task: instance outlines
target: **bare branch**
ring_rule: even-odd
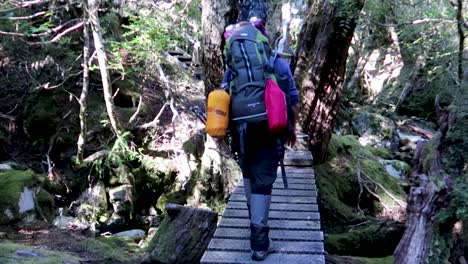
[[[458,22],[454,20],[438,19],[432,19],[427,18],[423,19],[419,19],[411,22],[400,24],[403,25],[416,25],[428,23],[456,23]]]
[[[92,163],[97,160],[101,159],[109,155],[110,151],[108,150],[101,150],[96,152],[84,159],[82,165],[88,165]]]
[[[34,18],[43,16],[47,14],[48,13],[44,11],[40,11],[42,12],[39,12],[29,16],[15,17],[0,17],[0,19],[13,20],[25,20],[32,19]]]
[[[16,118],[13,116],[8,115],[1,113],[0,114],[0,118],[7,119],[11,121],[14,121]]]
[[[137,107],[137,110],[135,112],[130,118],[128,122],[129,124],[133,123],[136,118],[138,115],[141,109],[142,101],[142,96],[140,96],[139,99],[139,103]]]
[[[137,128],[142,129],[147,129],[151,127],[156,127],[157,123],[158,124],[160,116],[161,116],[165,108],[168,104],[167,101],[162,107],[156,117],[150,122],[142,125]]]
[[[27,43],[34,46],[37,45],[42,45],[55,43],[57,42],[63,37],[69,33],[82,28],[84,26],[84,22],[80,22],[80,23],[68,28],[59,34],[57,34],[54,38],[49,41],[41,42],[29,42]]]
[[[383,190],[388,196],[392,199],[401,207],[406,207],[407,204],[403,201],[399,199],[396,197],[391,193],[382,185],[367,175],[362,171],[361,170],[361,175],[365,176],[368,179]]]
[[[44,4],[50,2],[50,0],[37,0],[33,1],[23,1],[15,3],[13,3],[17,6],[11,8],[0,10],[0,14],[1,13],[11,12],[22,8],[29,7],[35,5]]]
[[[42,84],[34,88],[37,89],[42,88],[48,90],[54,89],[63,85],[69,78],[74,77],[79,75],[84,71],[79,71],[79,72],[68,75],[61,83],[51,86],[50,87],[50,82],[48,82],[44,84]],[[71,93],[64,89],[66,92],[72,95],[79,101],[75,95]]]
[[[67,25],[74,22],[82,20],[80,19],[73,19],[69,21],[68,21],[62,25],[56,27],[48,30],[44,32],[35,34],[26,34],[15,32],[10,32],[0,31],[0,35],[7,35],[23,37],[32,37],[34,38],[46,36],[51,34],[56,33],[62,29]]]
[[[435,19],[425,18],[423,19],[418,19],[413,21],[400,23],[398,24],[386,24],[375,21],[371,19],[368,19],[372,22],[380,26],[385,27],[394,27],[411,26],[424,24],[431,23],[445,23],[454,24],[458,22],[455,20],[439,19]]]

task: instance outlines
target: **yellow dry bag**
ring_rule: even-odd
[[[206,130],[208,134],[212,137],[217,138],[222,138],[226,135],[226,131],[228,127],[229,121],[229,112],[230,96],[225,90],[219,89],[211,92],[208,96],[207,111],[207,115]]]

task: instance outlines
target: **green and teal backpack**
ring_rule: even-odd
[[[231,71],[231,79],[229,82],[229,89],[231,97],[231,120],[235,123],[255,123],[267,120],[266,110],[264,101],[266,80],[272,73],[272,69],[268,66],[272,51],[269,44],[268,38],[252,25],[247,23],[235,30],[228,40],[224,49],[224,53],[227,64]]]

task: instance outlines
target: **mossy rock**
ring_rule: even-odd
[[[315,166],[317,181],[320,197],[320,202],[321,212],[323,216],[322,220],[326,228],[336,228],[342,225],[354,224],[363,220],[368,217],[374,217],[381,211],[382,207],[375,198],[364,191],[359,200],[360,187],[358,179],[358,169],[362,177],[368,177],[381,185],[395,196],[404,201],[406,197],[399,180],[394,178],[387,173],[384,166],[379,161],[379,157],[374,154],[374,147],[364,147],[359,144],[357,137],[353,136],[341,136],[333,135],[329,144],[326,162]],[[375,191],[382,199],[386,206],[396,206],[394,201],[387,194],[383,189],[379,188]],[[358,209],[358,202],[361,210]]]
[[[98,221],[103,214],[104,216],[107,212],[108,204],[107,199],[106,188],[103,182],[100,181],[93,186],[87,189],[81,194],[80,199],[81,203],[78,209],[78,218],[82,221],[90,223],[94,223]]]
[[[52,222],[55,218],[55,214],[54,203],[55,205],[54,199],[52,195],[46,191],[42,189],[40,189],[38,193],[36,195],[36,199],[38,207],[38,208],[35,209],[40,212],[41,215],[45,217],[48,222]]]
[[[18,202],[20,198],[20,195],[24,187],[32,187],[38,183],[35,173],[30,170],[26,171],[8,170],[10,171],[0,172],[0,224],[4,224],[19,218],[19,207]],[[9,218],[7,211],[11,213]]]
[[[369,257],[383,257],[392,255],[401,238],[405,228],[404,224],[390,221],[365,226],[351,230],[349,232],[338,234],[327,234],[325,238],[325,249],[329,254],[362,256]]]
[[[49,250],[38,249],[27,246],[6,241],[0,243],[0,263],[5,264],[52,264],[75,263],[81,263],[82,259],[70,253],[65,252],[61,252]],[[29,256],[27,255],[36,255],[34,256]]]
[[[170,203],[182,205],[185,205],[187,200],[187,195],[184,193],[180,191],[175,191],[177,192],[173,192],[166,194],[164,194],[159,197],[157,201],[157,206],[156,206],[161,212],[165,212],[166,211],[165,207],[166,203]]]

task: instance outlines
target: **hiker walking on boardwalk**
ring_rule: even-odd
[[[227,27],[224,36],[227,42],[225,50],[226,61],[228,66],[223,79],[222,88],[228,90],[231,95],[231,130],[233,141],[237,141],[235,152],[239,154],[250,221],[251,234],[250,239],[253,260],[264,260],[273,249],[269,233],[268,218],[273,184],[277,176],[278,163],[284,153],[284,143],[286,142],[292,146],[295,142],[295,114],[299,96],[288,64],[276,51],[271,51],[264,21],[254,17],[248,22],[244,21],[232,26]],[[272,76],[286,96],[288,115],[288,123],[287,130],[280,134],[272,133],[267,120],[264,102],[266,79]]]

